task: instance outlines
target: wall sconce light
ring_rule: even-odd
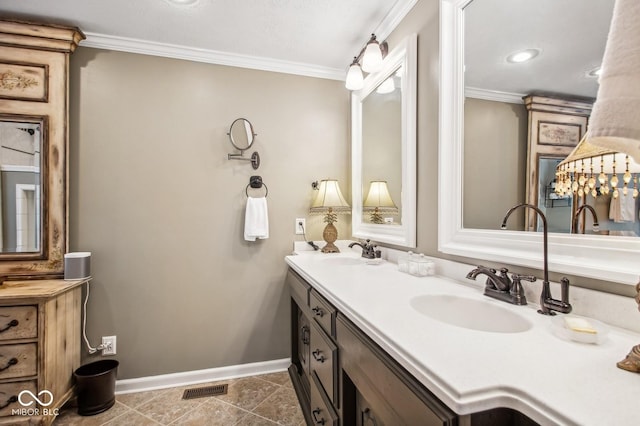
[[[324,253],[338,253],[340,251],[334,244],[337,239],[338,233],[334,224],[337,220],[337,214],[351,214],[351,208],[344,198],[342,194],[337,180],[329,179],[322,180],[318,186],[318,193],[311,206],[309,212],[312,214],[325,214],[324,222],[327,224],[323,232],[323,238],[326,244],[321,250]]]
[[[388,51],[388,45],[386,41],[380,44],[377,40],[375,34],[371,34],[371,37],[365,46],[354,59],[349,68],[346,79],[345,85],[348,90],[359,90],[363,87],[364,81],[363,71],[367,73],[377,72],[381,69],[384,58]]]
[[[398,214],[398,209],[390,195],[386,181],[372,181],[366,198],[363,204],[363,212],[370,212],[370,219],[373,224],[384,224],[384,219],[381,213],[394,214]]]

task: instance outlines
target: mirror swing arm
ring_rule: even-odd
[[[352,129],[352,234],[354,238],[369,239],[377,242],[391,244],[403,247],[416,247],[416,137],[417,121],[416,110],[417,88],[417,33],[404,38],[399,45],[390,51],[384,59],[382,69],[366,76],[362,90],[352,92],[351,105]],[[402,68],[402,88],[401,115],[402,143],[401,156],[402,168],[401,172],[402,190],[400,202],[402,211],[400,225],[396,226],[370,223],[365,223],[363,216],[364,192],[363,171],[362,104],[365,98],[374,91],[384,81],[400,68]]]
[[[442,253],[540,269],[541,256],[540,249],[542,234],[535,232],[513,231],[499,231],[500,218],[496,218],[496,230],[463,228],[463,147],[464,75],[463,71],[464,57],[464,7],[472,0],[440,0],[440,107],[439,129],[438,250]],[[586,235],[550,234],[549,239],[549,271],[632,285],[637,284],[637,258],[640,251],[640,240],[631,238]]]

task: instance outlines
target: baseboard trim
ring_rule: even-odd
[[[151,376],[130,379],[116,380],[115,391],[116,394],[123,394],[153,390],[179,386],[183,386],[255,375],[286,371],[291,364],[291,358],[282,359],[214,368]]]

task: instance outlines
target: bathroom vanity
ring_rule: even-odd
[[[615,365],[640,338],[637,333],[612,327],[605,341],[600,346],[563,340],[551,332],[550,317],[537,314],[534,305],[516,306],[482,296],[482,287],[439,276],[416,277],[401,273],[393,262],[370,265],[355,252],[336,255],[302,252],[285,258],[289,267],[287,282],[291,292],[292,316],[292,363],[290,373],[308,424],[335,424],[507,425],[556,424],[576,425],[633,424],[638,420],[634,400],[637,376],[619,369]],[[482,317],[454,325],[455,317],[438,317],[454,310],[462,320],[476,312],[491,320],[483,324]],[[433,310],[426,301],[435,301],[435,307],[445,304],[454,301],[450,309]]]

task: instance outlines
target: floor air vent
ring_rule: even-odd
[[[222,385],[215,385],[189,389],[185,390],[182,399],[192,399],[226,394],[228,386],[226,383]]]

